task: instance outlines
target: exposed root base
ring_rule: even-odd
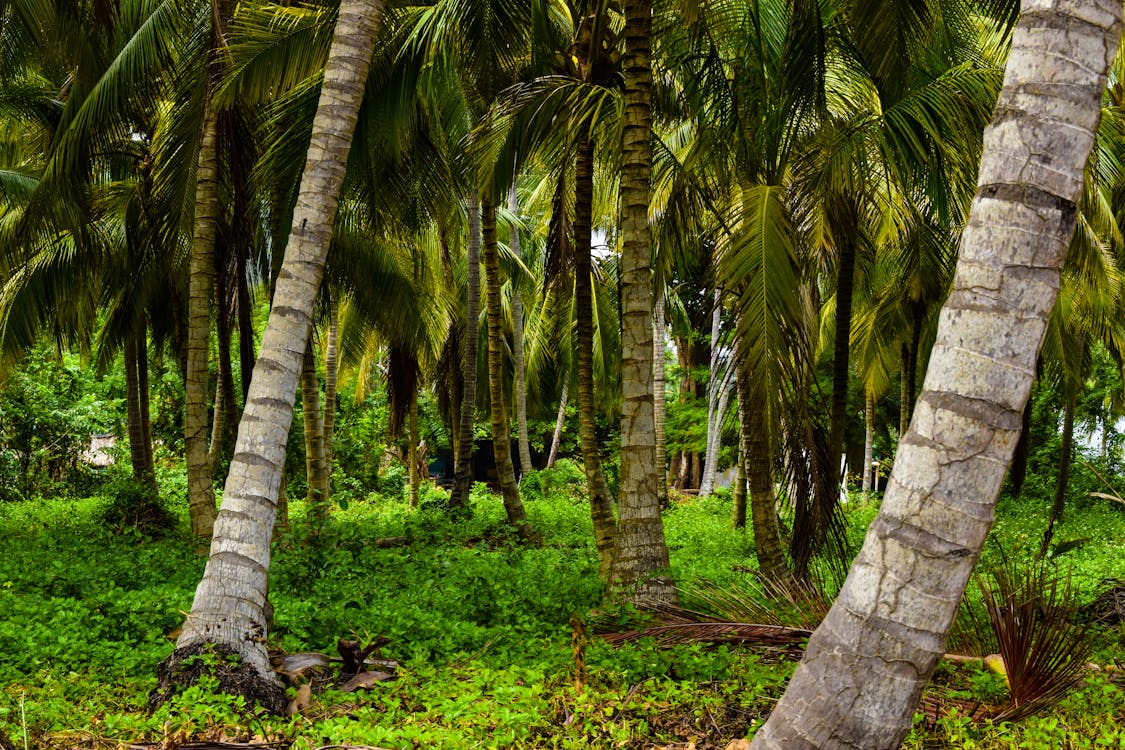
[[[237,656],[237,652],[227,646],[219,644],[197,644],[177,650],[157,666],[157,686],[150,694],[148,699],[150,710],[154,710],[181,690],[194,684],[205,674],[218,680],[218,691],[225,694],[243,696],[248,706],[258,704],[275,715],[283,715],[288,704],[284,688],[274,674],[262,676],[253,668],[237,659],[228,658]]]

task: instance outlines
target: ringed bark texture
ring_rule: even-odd
[[[675,587],[668,571],[669,559],[665,542],[657,487],[653,379],[653,288],[648,217],[652,167],[652,94],[651,43],[652,9],[650,0],[632,0],[624,3],[625,22],[624,91],[624,111],[620,197],[622,249],[621,259],[622,377],[621,468],[617,531],[610,580],[610,591],[635,601],[668,603],[676,601]]]
[[[271,536],[297,384],[312,320],[312,309],[319,288],[347,160],[383,4],[382,0],[343,0],[327,62],[286,254],[279,274],[269,320],[265,330],[215,528],[208,562],[170,663],[204,643],[233,650],[256,675],[263,694],[282,690],[265,651],[268,624],[266,598]]]
[[[993,521],[995,503],[1020,430],[1022,412],[1034,378],[1036,357],[1056,294],[1083,184],[1083,173],[1100,115],[1100,98],[1122,31],[1122,5],[1114,0],[1025,0],[993,120],[985,133],[978,189],[964,234],[953,292],[942,311],[937,340],[909,431],[903,439],[880,514],[873,523],[839,597],[814,635],[786,693],[754,740],[752,748],[895,748],[908,730],[917,701],[940,656],[965,587]]]

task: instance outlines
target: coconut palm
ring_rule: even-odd
[[[1094,140],[1105,73],[1116,52],[1123,25],[1119,5],[1044,5],[1030,2],[1017,25],[996,115],[985,134],[978,192],[963,239],[954,288],[945,308],[921,397],[909,433],[903,438],[883,505],[833,607],[813,636],[783,698],[755,737],[752,747],[897,747],[910,726],[920,693],[937,663],[968,578],[981,551],[1033,378],[1038,348],[1056,292],[1083,185],[1083,170]],[[1047,52],[1057,45],[1088,51],[1062,62]]]

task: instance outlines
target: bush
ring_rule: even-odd
[[[105,526],[119,532],[132,529],[152,538],[161,538],[175,528],[176,518],[167,508],[156,490],[143,483],[130,477],[114,480],[105,487],[103,493],[109,500],[100,512],[100,519]]]

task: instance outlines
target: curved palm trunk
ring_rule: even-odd
[[[978,189],[964,234],[953,290],[942,312],[932,359],[908,434],[902,440],[883,505],[828,616],[812,637],[786,692],[754,740],[753,748],[895,748],[908,731],[918,699],[941,654],[965,587],[992,523],[996,499],[1017,438],[1023,410],[1034,378],[1036,357],[1055,298],[1083,184],[1083,173],[1100,115],[1100,96],[1122,32],[1122,5],[1110,0],[1024,0],[994,118],[985,133]]]
[[[652,162],[651,0],[627,0],[624,4],[626,42],[622,68],[624,81],[624,111],[620,187],[621,239],[620,281],[622,329],[622,373],[621,470],[618,522],[610,580],[611,592],[638,601],[665,603],[676,602],[676,589],[669,573],[669,557],[664,535],[656,476],[653,382],[653,293],[648,216]]]
[[[594,370],[593,365],[593,286],[591,257],[594,160],[594,143],[588,137],[578,143],[575,178],[574,244],[573,251],[575,274],[575,333],[576,345],[579,436],[601,576],[608,577],[612,560],[616,530],[612,496],[605,477],[595,430]]]
[[[455,466],[454,482],[450,499],[450,508],[463,508],[467,502],[472,480],[472,457],[476,400],[480,284],[481,210],[476,196],[467,199],[470,225],[467,252],[467,273],[466,327],[462,368],[462,387]]]
[[[240,657],[240,680],[220,684],[221,690],[244,693],[273,711],[282,712],[286,704],[285,691],[270,666],[264,643],[268,637],[267,590],[271,535],[298,378],[311,325],[313,307],[321,280],[346,164],[383,4],[382,0],[342,0],[328,59],[286,254],[278,279],[269,320],[265,331],[215,529],[209,559],[174,652],[159,669],[165,691],[183,677],[177,669],[182,660],[209,644]]]
[[[521,477],[534,469],[531,458],[526,399],[526,367],[523,342],[524,332],[524,311],[518,284],[512,284],[511,312],[513,325],[514,391],[514,405],[516,415]],[[509,189],[508,208],[513,215],[518,216],[519,209],[515,184]],[[512,252],[518,257],[520,253],[520,240],[518,228],[513,226],[509,243]]]
[[[216,513],[208,431],[209,347],[214,270],[213,259],[217,228],[218,201],[217,118],[209,97],[205,104],[198,161],[193,234],[189,262],[189,280],[187,354],[185,385],[185,449],[190,519],[193,534],[204,537],[212,536]]]
[[[482,245],[482,257],[485,274],[486,295],[485,299],[488,333],[488,380],[493,448],[499,483],[508,521],[523,537],[530,534],[526,513],[520,497],[511,455],[510,424],[507,414],[504,386],[504,360],[505,338],[502,323],[501,283],[496,231],[496,208],[486,199],[481,205]]]

